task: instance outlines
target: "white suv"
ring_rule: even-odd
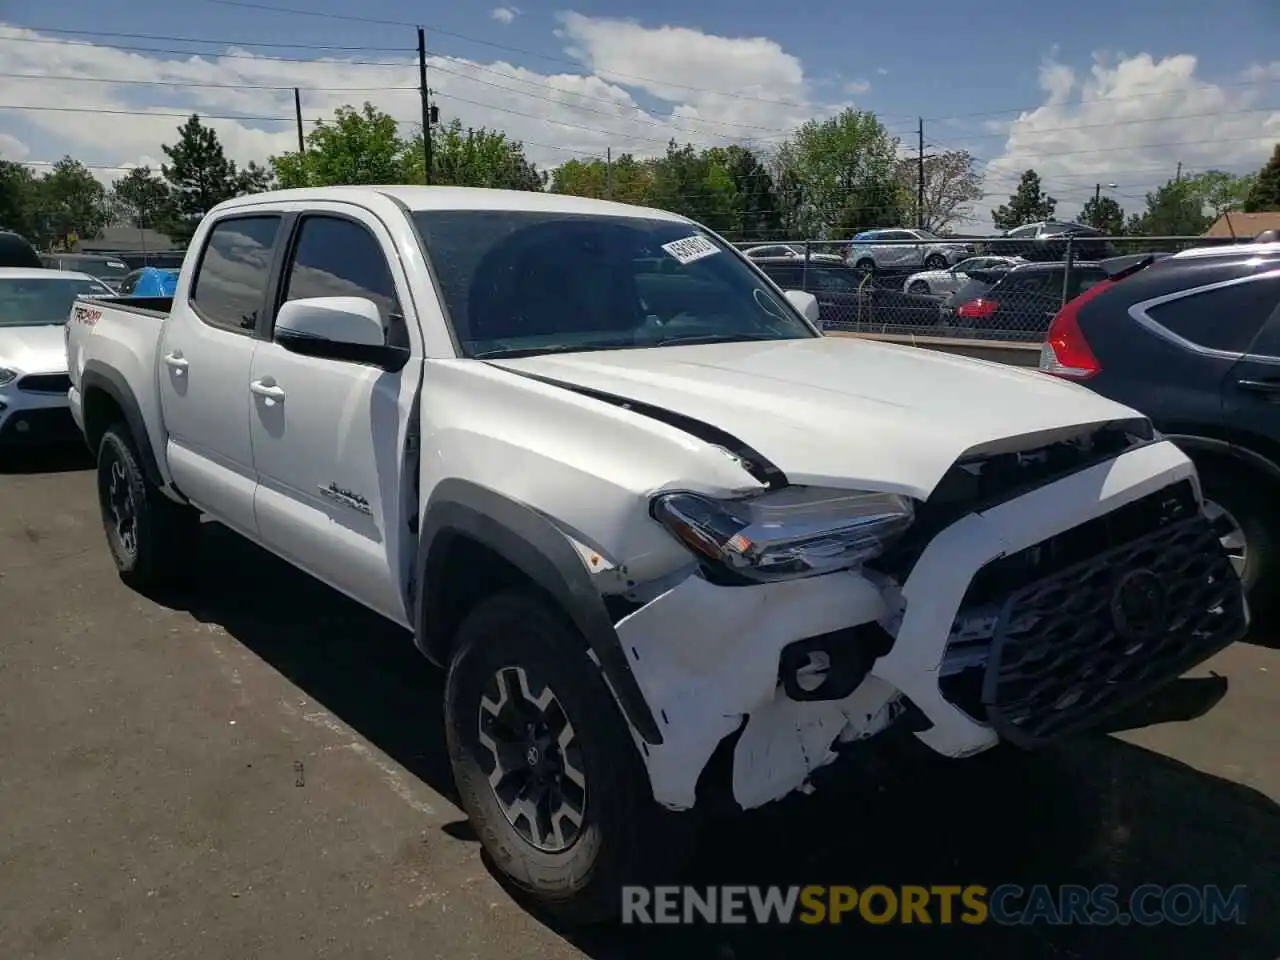
[[[923,229],[882,229],[863,232],[855,236],[846,255],[846,262],[853,267],[867,270],[916,269],[923,266],[928,269],[945,269],[976,253],[973,244],[945,240]]]

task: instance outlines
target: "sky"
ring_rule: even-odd
[[[23,161],[39,171],[69,153],[107,183],[137,164],[158,167],[182,117],[196,111],[216,129],[231,157],[241,163],[297,148],[292,88],[299,87],[307,129],[342,105],[370,101],[409,126],[420,119],[415,27],[426,29],[428,80],[443,120],[501,129],[525,144],[527,155],[541,167],[611,154],[659,155],[670,138],[702,146],[738,142],[767,154],[807,119],[829,116],[848,106],[871,111],[913,151],[921,117],[927,152],[963,149],[975,156],[986,194],[960,229],[990,230],[990,208],[1006,201],[1022,170],[1035,168],[1062,216],[1074,216],[1099,184],[1129,212],[1141,209],[1143,194],[1176,174],[1215,168],[1245,173],[1262,165],[1280,134],[1280,1],[1241,0],[1208,8],[1202,0],[1080,0],[1034,3],[1023,0],[812,3],[812,14],[773,0],[651,0],[643,7],[614,0],[518,0],[519,5],[417,5],[397,0],[138,0],[105,6],[97,0],[0,0],[0,159]]]

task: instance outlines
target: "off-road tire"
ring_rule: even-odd
[[[533,594],[511,591],[485,600],[465,619],[456,636],[445,688],[445,726],[448,749],[458,793],[486,854],[515,891],[560,920],[576,924],[606,922],[619,916],[623,884],[657,884],[673,877],[687,857],[693,841],[693,814],[668,812],[654,801],[648,777],[624,718],[576,630],[548,602]],[[580,833],[567,849],[547,853],[525,839],[505,815],[481,763],[479,710],[483,687],[503,667],[520,666],[553,690],[577,737],[587,793]]]
[[[1275,505],[1275,491],[1270,481],[1248,468],[1214,459],[1196,462],[1204,498],[1218,504],[1236,519],[1244,535],[1247,547],[1244,568],[1241,577],[1249,602],[1251,613],[1256,617],[1274,613],[1277,608],[1277,551],[1280,547],[1280,512]]]
[[[199,515],[192,509],[172,501],[151,483],[142,467],[133,438],[124,423],[115,423],[103,433],[97,452],[97,483],[99,503],[108,545],[121,580],[135,589],[176,585],[188,568],[184,555],[194,550],[193,540],[198,535]],[[111,492],[113,474],[116,479],[118,493],[127,496],[134,515],[134,533],[131,544],[123,538],[112,512]]]

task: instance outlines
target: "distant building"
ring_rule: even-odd
[[[1255,237],[1266,230],[1280,230],[1280,211],[1272,212],[1248,213],[1237,212],[1224,214],[1217,219],[1203,235],[1207,237],[1226,238],[1235,237],[1243,239]]]

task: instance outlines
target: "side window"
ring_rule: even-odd
[[[297,241],[287,273],[282,302],[315,297],[362,297],[373,301],[379,307],[389,344],[408,347],[409,342],[392,275],[380,244],[366,228],[351,220],[326,215],[308,215],[302,219]]]
[[[1151,308],[1147,312],[1152,319],[1180,337],[1200,346],[1241,354],[1247,350],[1264,323],[1280,303],[1280,277],[1271,276],[1187,295]],[[1260,344],[1257,351],[1269,354],[1276,353],[1276,343],[1267,348]]]
[[[210,232],[188,297],[197,315],[206,323],[237,332],[251,332],[255,326],[268,284],[273,249],[280,222],[279,215],[232,217],[218,222]]]
[[[1052,274],[1045,272],[1038,272],[1024,275],[1011,277],[1000,285],[999,294],[1009,296],[1030,296],[1043,293],[1048,290]]]
[[[1034,225],[1030,225],[1017,228],[1009,232],[1008,237],[1013,238],[1026,238],[1035,236],[1038,227]]]

